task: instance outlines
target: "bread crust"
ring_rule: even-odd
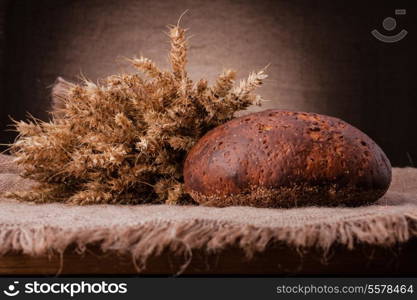
[[[386,192],[391,181],[391,164],[381,148],[367,135],[351,125],[337,118],[312,113],[277,110],[267,110],[234,119],[210,131],[195,145],[186,158],[184,169],[185,190],[200,204],[213,206],[246,205],[258,207],[290,207],[310,205],[359,205],[374,202]]]

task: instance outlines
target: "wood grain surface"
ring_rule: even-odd
[[[280,245],[273,245],[265,252],[257,255],[249,260],[241,250],[231,248],[219,253],[213,253],[193,252],[190,262],[181,274],[186,275],[287,275],[291,276],[302,275],[353,275],[358,276],[365,275],[404,276],[417,274],[417,240],[415,239],[405,244],[387,248],[360,246],[353,251],[342,248],[335,248],[327,255],[327,259],[323,259],[323,254],[313,250],[306,250],[302,252]],[[57,254],[49,256],[33,257],[17,253],[8,254],[0,258],[0,275],[50,275],[54,276],[67,275],[177,275],[187,258],[175,256],[168,253],[150,259],[145,269],[139,273],[135,266],[131,257],[114,253],[101,253],[99,249],[92,247],[83,254],[78,254],[72,249],[68,249],[61,258]]]

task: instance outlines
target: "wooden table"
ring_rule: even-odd
[[[271,245],[267,251],[248,260],[240,249],[231,248],[221,252],[208,254],[200,251],[193,252],[191,260],[182,274],[187,275],[270,275],[328,275],[357,276],[364,275],[387,276],[409,276],[417,274],[417,239],[413,239],[407,243],[388,248],[378,247],[360,246],[353,251],[340,247],[335,247],[324,260],[321,252],[312,249],[301,252],[283,245]],[[63,255],[61,260],[58,254],[48,256],[32,257],[17,253],[9,253],[0,258],[0,275],[139,275],[131,257],[114,253],[103,253],[96,247],[91,247],[83,254],[76,253],[73,248],[66,251]],[[145,275],[172,275],[177,273],[186,258],[171,255],[167,252],[159,256],[150,258],[146,268],[140,274]]]

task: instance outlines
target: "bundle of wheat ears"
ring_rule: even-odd
[[[160,70],[151,60],[142,57],[129,60],[140,72],[110,76],[96,83],[86,80],[79,84],[61,82],[57,95],[61,102],[51,113],[51,120],[46,122],[32,118],[27,121],[14,121],[20,137],[9,147],[24,170],[22,176],[36,180],[39,184],[31,190],[9,193],[8,197],[37,202],[57,201],[76,204],[113,203],[163,203],[176,204],[191,203],[191,198],[184,193],[182,172],[185,156],[192,146],[209,130],[233,118],[234,113],[262,100],[259,96],[252,93],[267,76],[263,71],[250,74],[248,79],[234,87],[235,71],[227,70],[220,75],[213,86],[209,87],[207,80],[202,79],[195,83],[188,77],[185,69],[187,60],[187,45],[186,30],[177,25],[168,27],[171,46],[169,55],[172,71]]]

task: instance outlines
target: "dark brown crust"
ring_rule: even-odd
[[[357,205],[373,202],[382,196],[388,188],[391,180],[391,165],[386,156],[376,143],[360,130],[337,118],[311,113],[276,110],[268,110],[235,119],[210,131],[199,141],[189,153],[184,166],[185,189],[199,203],[213,206],[246,205],[261,207],[289,207],[305,205]]]

